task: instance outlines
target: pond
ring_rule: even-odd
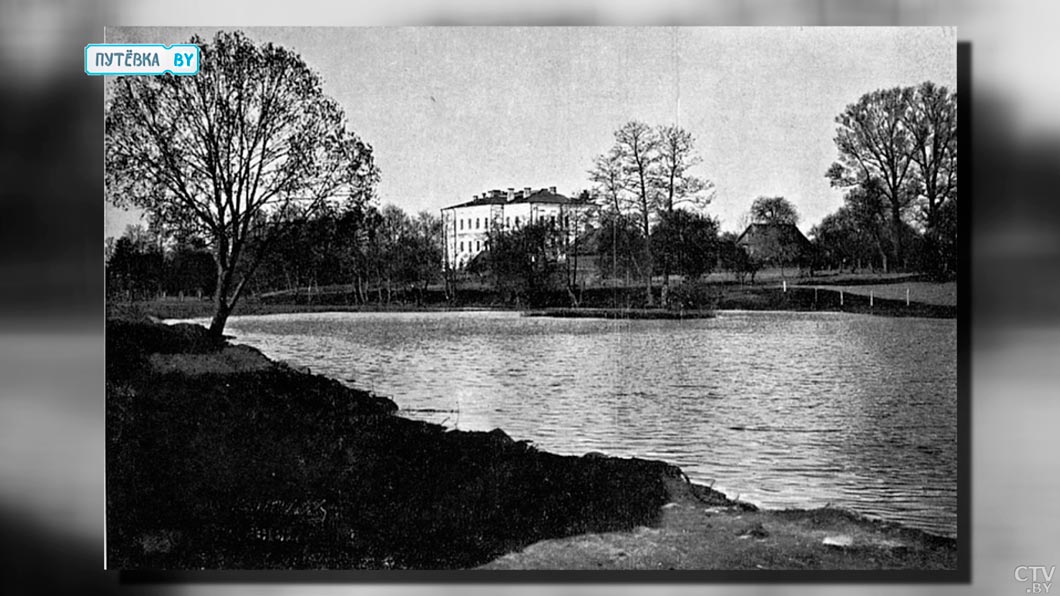
[[[955,320],[879,317],[839,313],[723,311],[714,319],[675,321],[530,318],[512,312],[330,313],[233,317],[225,332],[273,357],[309,366],[312,370],[394,399],[404,415],[466,430],[502,429],[514,438],[552,452],[579,455],[591,451],[664,460],[681,467],[692,480],[767,508],[836,506],[948,536],[956,536],[957,487],[957,337]]]

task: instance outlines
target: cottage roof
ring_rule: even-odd
[[[776,242],[787,245],[794,244],[801,248],[812,245],[805,235],[793,224],[773,223],[751,223],[736,240],[737,244],[756,244],[764,242]]]
[[[768,261],[789,262],[798,260],[811,252],[813,247],[810,242],[794,224],[753,223],[736,240],[737,245],[743,246],[753,257]]]

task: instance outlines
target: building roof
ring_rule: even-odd
[[[484,205],[490,205],[505,204],[508,202],[505,196],[488,196],[486,197],[479,197],[469,201],[455,205],[445,207],[441,210],[445,210],[457,208]]]
[[[774,257],[787,257],[794,256],[788,252],[791,248],[798,254],[813,247],[812,244],[794,224],[766,223],[751,223],[737,239],[736,244],[744,246],[766,258]]]
[[[511,201],[512,204],[527,203],[567,204],[573,203],[573,200],[563,195],[552,192],[548,189],[541,189],[531,193],[528,197],[523,197],[521,193],[517,193],[513,201]]]
[[[786,223],[752,223],[745,230],[736,240],[737,244],[742,241],[749,242],[759,238],[765,238],[774,239],[801,244],[805,243],[809,245],[809,241],[805,236],[794,224]]]
[[[518,204],[558,204],[580,206],[591,206],[592,202],[569,197],[555,192],[551,189],[544,188],[532,192],[526,197],[522,191],[515,191],[513,200],[508,201],[506,192],[494,191],[487,195],[459,204],[443,208],[443,210],[474,206],[489,205]]]

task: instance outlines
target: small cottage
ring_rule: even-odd
[[[776,266],[797,265],[805,262],[813,250],[813,245],[794,224],[768,223],[752,223],[747,228],[736,240],[736,244],[744,248],[751,257],[762,263]]]

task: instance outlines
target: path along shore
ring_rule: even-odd
[[[397,416],[398,404],[296,367],[271,361],[254,348],[212,340],[201,326],[116,319],[107,322],[107,549],[110,568],[461,569],[957,569],[957,540],[866,519],[841,510],[760,510],[706,487],[690,483],[681,470],[665,462],[603,455],[564,456],[543,452],[496,429],[490,432],[457,431]]]

